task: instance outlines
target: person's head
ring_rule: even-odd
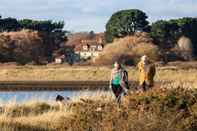
[[[120,69],[121,68],[121,64],[120,63],[116,61],[114,64],[114,68],[116,69]]]
[[[141,61],[146,62],[148,61],[148,57],[145,55],[141,57]]]

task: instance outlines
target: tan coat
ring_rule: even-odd
[[[137,66],[138,66],[138,69],[140,73],[139,76],[139,81],[141,86],[144,82],[150,86],[153,86],[154,82],[154,77],[156,72],[155,65],[150,63],[149,61],[146,66],[143,61],[140,61]]]

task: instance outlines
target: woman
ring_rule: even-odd
[[[112,68],[110,83],[110,87],[112,90],[115,96],[118,103],[120,103],[122,94],[124,93],[124,90],[122,86],[121,86],[124,80],[124,71],[121,67],[120,63],[116,62],[115,62],[113,70]]]

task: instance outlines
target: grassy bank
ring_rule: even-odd
[[[0,118],[0,128],[4,131],[65,131],[121,131],[143,131],[197,131],[197,90],[189,90],[181,88],[175,89],[164,89],[156,89],[150,90],[144,93],[134,93],[130,92],[129,95],[124,98],[121,105],[119,106],[115,103],[113,98],[110,94],[101,92],[91,97],[87,97],[77,98],[73,100],[64,107],[61,111],[55,103],[41,103],[37,102],[20,104],[21,105],[3,105],[1,109]]]
[[[59,65],[37,66],[7,66],[3,65],[5,66],[0,66],[1,67],[0,74],[0,79],[1,81],[26,80],[34,80],[45,81],[49,80],[54,81],[76,81],[80,80],[84,81],[91,80],[95,81],[98,80],[105,80],[103,81],[109,80],[110,73],[111,71],[111,67],[106,67],[84,66],[72,66],[74,67],[63,65]],[[190,63],[173,63],[169,65],[165,66],[158,66],[157,68],[156,81],[168,81],[177,82],[180,84],[181,82],[188,83],[192,83],[197,84],[197,69],[195,65],[197,65],[197,63],[194,62]],[[138,80],[138,72],[136,68],[134,67],[127,67],[127,69],[129,73],[129,79],[132,80]]]

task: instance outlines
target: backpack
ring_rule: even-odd
[[[125,88],[128,89],[129,89],[128,74],[128,73],[125,69],[123,72],[123,80],[125,84]]]

